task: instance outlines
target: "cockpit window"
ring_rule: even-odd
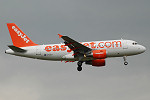
[[[136,45],[137,45],[137,42],[134,42],[131,44]]]

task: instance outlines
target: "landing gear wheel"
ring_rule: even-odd
[[[78,66],[80,67],[77,67],[78,72],[79,71],[82,71],[82,67]]]
[[[78,65],[77,69],[78,71],[82,71],[82,67],[81,67],[83,62],[82,61],[78,61],[77,65]]]
[[[128,65],[128,62],[124,62],[124,65]]]

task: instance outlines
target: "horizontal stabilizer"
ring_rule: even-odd
[[[27,51],[27,50],[22,49],[18,47],[11,45],[7,46],[15,52],[18,52],[23,53]]]

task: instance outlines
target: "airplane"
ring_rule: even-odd
[[[96,41],[86,42],[78,42],[71,38],[67,36],[65,36],[58,34],[60,39],[61,37],[64,41],[64,43],[58,44],[51,44],[43,45],[35,44],[19,27],[14,23],[7,23],[7,25],[13,44],[14,45],[8,45],[9,49],[4,52],[7,54],[9,54],[17,56],[32,58],[36,59],[47,60],[58,61],[73,62],[77,61],[77,66],[78,64],[77,70],[80,71],[82,70],[82,64],[84,63],[88,65],[91,65],[96,67],[100,67],[105,66],[106,62],[105,60],[106,58],[119,57],[123,57],[124,61],[124,65],[128,65],[127,59],[126,61],[127,56],[130,56],[140,54],[146,51],[146,47],[143,46],[139,44],[135,41],[131,40],[126,40],[122,39],[118,40]]]

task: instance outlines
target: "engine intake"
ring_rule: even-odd
[[[91,54],[87,55],[87,57],[93,57],[95,59],[102,59],[106,58],[106,49],[101,49],[103,50],[93,50]]]

